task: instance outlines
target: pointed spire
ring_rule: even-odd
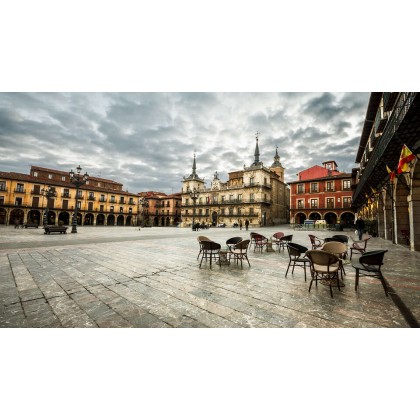
[[[274,162],[279,163],[280,159],[280,156],[278,154],[278,148],[276,145],[276,153],[274,157]]]
[[[193,170],[192,175],[194,177],[196,177],[196,156],[194,152],[193,164],[192,169]]]
[[[256,135],[256,146],[254,155],[255,157],[254,164],[258,164],[259,162],[259,156],[260,156],[258,144],[258,135],[261,133],[257,132]]]

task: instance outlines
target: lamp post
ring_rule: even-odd
[[[74,173],[72,169],[69,174],[70,178],[70,182],[76,187],[75,208],[75,210],[73,216],[72,225],[72,229],[71,233],[77,233],[77,214],[78,208],[77,204],[78,196],[78,191],[81,186],[85,184],[88,179],[89,175],[88,176],[87,172],[83,175],[81,175],[81,171],[82,169],[79,165],[76,169],[77,173]]]
[[[146,225],[145,220],[145,214],[146,210],[149,206],[148,200],[144,197],[143,196],[140,200],[140,204],[142,207],[142,218],[143,228]]]
[[[193,201],[193,215],[192,226],[192,230],[195,230],[195,226],[194,228],[195,222],[195,214],[196,200],[198,199],[199,195],[199,190],[194,187],[193,189],[188,191],[190,196]]]
[[[44,197],[45,195],[46,199],[46,204],[43,216],[43,224],[44,226],[48,224],[48,215],[49,211],[48,204],[48,200],[53,197],[56,197],[57,194],[54,187],[48,186],[48,188],[46,187],[44,187],[41,191]]]

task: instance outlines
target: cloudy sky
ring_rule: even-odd
[[[30,164],[67,171],[80,164],[89,174],[122,182],[130,192],[153,190],[167,193],[180,192],[182,177],[191,173],[193,154],[197,155],[197,173],[209,183],[216,171],[224,181],[228,172],[240,169],[252,163],[255,146],[255,132],[259,132],[260,159],[267,166],[271,166],[277,146],[287,181],[295,181],[297,172],[330,159],[336,160],[339,170],[348,172],[353,167],[370,93],[322,93],[0,93],[0,170],[29,173]]]

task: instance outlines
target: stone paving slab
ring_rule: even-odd
[[[413,326],[420,318],[420,256],[401,246],[376,238],[369,241],[369,249],[388,249],[385,259],[384,273],[391,288],[390,297],[386,297],[379,280],[361,277],[359,292],[354,291],[354,271],[350,265],[346,265],[345,287],[340,291],[334,289],[334,299],[330,297],[328,288],[320,285],[308,292],[310,274],[305,284],[303,268],[298,267],[285,278],[285,274],[289,260],[287,251],[263,252],[248,251],[251,267],[234,264],[210,267],[206,260],[199,268],[197,235],[203,234],[224,245],[227,239],[234,236],[249,237],[249,231],[230,228],[215,228],[200,232],[177,228],[159,228],[143,229],[120,227],[78,227],[78,234],[56,235],[43,235],[41,230],[18,230],[0,226],[0,327],[70,327],[205,328],[338,328],[395,328]],[[294,235],[294,242],[310,247],[307,231],[294,231],[288,226],[254,229],[268,237],[278,231]],[[328,231],[317,231],[315,235],[324,238],[334,233]]]

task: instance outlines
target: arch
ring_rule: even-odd
[[[105,218],[104,214],[98,214],[96,218],[96,225],[99,226],[104,226],[105,224]]]
[[[6,224],[7,218],[7,213],[5,208],[0,208],[0,224]]]
[[[165,226],[165,219],[162,215],[161,220],[161,226]]]
[[[321,220],[322,218],[320,214],[321,213],[315,212],[313,212],[309,214],[309,219],[312,220]]]
[[[330,225],[334,225],[338,223],[337,222],[338,218],[336,213],[334,212],[328,212],[324,214],[324,218],[326,222],[326,224]]]
[[[42,220],[41,213],[40,211],[36,210],[31,210],[28,212],[27,221],[30,223],[36,223],[39,225],[40,225]]]
[[[350,212],[342,212],[340,216],[340,224],[344,226],[342,227],[348,227],[353,228],[354,226],[355,221],[355,217],[354,213]]]
[[[109,214],[111,215],[108,215],[107,220],[107,225],[110,226],[114,226],[115,224],[115,216],[113,214]]]
[[[67,212],[61,212],[58,217],[59,223],[60,221],[65,225],[69,225],[70,223],[70,214]]]
[[[153,224],[154,226],[158,226],[159,221],[157,216],[155,216],[155,218],[153,220]]]
[[[166,219],[166,223],[165,224],[166,226],[170,226],[170,219],[168,216]]]
[[[398,179],[396,183],[395,190],[395,207],[394,211],[395,217],[395,233],[396,243],[403,245],[408,245],[407,240],[410,236],[409,208],[408,199],[409,193],[409,189],[406,183],[405,175],[401,175]]]
[[[124,226],[124,216],[122,215],[118,215],[117,220],[117,226]]]
[[[125,225],[127,226],[131,226],[132,224],[132,215],[128,215],[126,218],[126,222]]]
[[[217,225],[218,219],[218,213],[215,211],[213,211],[212,214],[212,225],[215,226]]]
[[[9,219],[9,224],[13,224],[12,225],[16,224],[20,224],[24,222],[24,213],[22,209],[14,209],[10,212]]]
[[[412,175],[411,188],[411,215],[412,219],[410,223],[412,227],[411,238],[411,249],[416,251],[420,251],[420,166],[419,159],[417,159],[413,171]]]
[[[306,214],[302,212],[298,212],[300,213],[296,213],[295,218],[295,223],[299,224],[303,224],[304,222],[307,218]]]
[[[84,225],[93,225],[94,223],[94,215],[91,213],[87,213],[84,218]]]

